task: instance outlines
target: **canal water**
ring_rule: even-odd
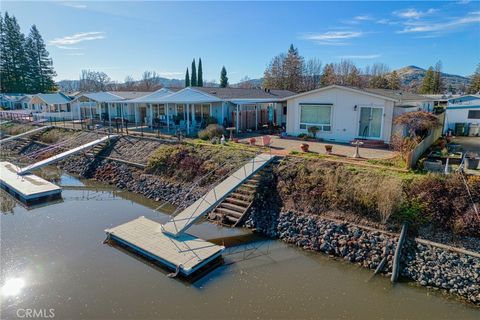
[[[3,193],[1,197],[1,298],[1,319],[13,319],[24,316],[29,309],[59,319],[75,318],[96,319],[269,319],[391,319],[480,319],[480,309],[435,291],[404,283],[392,285],[386,277],[372,275],[372,271],[318,254],[304,251],[275,240],[263,240],[227,249],[225,253],[224,264],[205,276],[191,283],[167,277],[168,271],[150,264],[144,260],[115,247],[103,243],[105,236],[104,229],[123,223],[142,215],[164,223],[173,208],[167,205],[162,208],[168,213],[159,213],[152,210],[159,204],[136,194],[116,190],[104,185],[78,179],[59,173],[59,182],[64,188],[62,201],[28,210]],[[194,226],[192,233],[205,239],[210,239],[243,234],[248,231],[222,228],[205,222]]]

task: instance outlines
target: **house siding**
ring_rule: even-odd
[[[358,137],[359,119],[361,106],[383,107],[383,119],[381,139],[388,143],[391,139],[394,102],[383,98],[339,88],[331,88],[326,90],[292,98],[287,100],[287,125],[286,123],[287,134],[296,136],[302,133],[307,133],[307,130],[300,129],[300,103],[325,103],[332,104],[332,128],[331,132],[319,132],[317,136],[325,140],[329,141],[348,142]],[[353,110],[355,105],[357,105],[357,110]]]

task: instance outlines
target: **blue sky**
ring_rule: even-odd
[[[81,69],[92,69],[106,72],[113,80],[123,81],[127,74],[139,79],[144,70],[152,70],[168,78],[182,78],[193,58],[202,57],[205,80],[218,80],[222,65],[226,66],[231,82],[235,82],[246,76],[253,78],[261,77],[266,66],[274,55],[287,50],[292,42],[306,58],[316,57],[325,63],[338,61],[343,58],[350,59],[361,67],[378,62],[386,63],[393,69],[413,64],[425,68],[442,59],[444,72],[470,76],[480,61],[480,1],[464,1],[436,2],[432,1],[414,2],[389,1],[381,2],[192,2],[76,1],[24,2],[2,1],[2,10],[16,16],[25,34],[33,23],[38,27],[47,44],[58,75],[57,79],[78,79]]]

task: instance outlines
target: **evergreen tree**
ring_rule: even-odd
[[[196,70],[195,59],[193,59],[191,67],[191,76],[190,85],[193,87],[197,86],[197,75]]]
[[[29,70],[29,68],[25,51],[25,37],[21,32],[18,24],[16,18],[5,13],[5,16],[3,20],[2,53],[2,74],[0,74],[0,78],[2,79],[2,88],[3,92],[14,92],[18,93],[27,92],[27,81]]]
[[[220,79],[220,87],[224,88],[228,86],[228,80],[226,68],[223,66],[221,70]]]
[[[45,44],[38,30],[34,24],[27,39],[25,47],[26,51],[29,68],[28,73],[28,92],[34,93],[45,92],[49,92],[55,90],[55,83],[53,79],[56,74],[53,68],[53,63],[46,48]]]
[[[202,62],[200,57],[199,59],[197,75],[197,86],[199,87],[203,87],[203,77]]]
[[[186,71],[185,80],[185,87],[189,87],[190,85],[190,80],[189,71],[187,67]]]
[[[424,78],[420,89],[420,93],[424,94],[428,94],[433,93],[433,87],[434,75],[434,71],[432,67],[429,67]]]
[[[6,67],[4,60],[5,58],[5,34],[4,21],[3,17],[0,12],[0,91],[2,92],[6,92],[5,84],[6,85],[7,84],[6,79],[7,75],[5,67]]]
[[[388,83],[389,81],[388,87],[389,85],[389,89],[394,90],[399,90],[401,87],[400,79],[397,72],[394,70],[389,76]]]
[[[298,49],[291,44],[286,57],[284,61],[284,67],[283,67],[285,74],[283,89],[294,91],[301,91],[303,82],[304,62],[304,58],[299,55]]]
[[[326,64],[323,70],[321,78],[321,85],[322,87],[332,85],[336,83],[336,79],[335,72],[333,64],[329,63],[331,64]]]
[[[470,84],[468,88],[468,93],[473,94],[479,93],[480,91],[480,62],[477,66],[477,67],[474,74],[471,78],[471,80]]]

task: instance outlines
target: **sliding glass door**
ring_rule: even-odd
[[[375,107],[360,107],[360,111],[359,130],[358,135],[362,138],[370,138],[377,139],[381,138],[383,118],[383,108]]]

